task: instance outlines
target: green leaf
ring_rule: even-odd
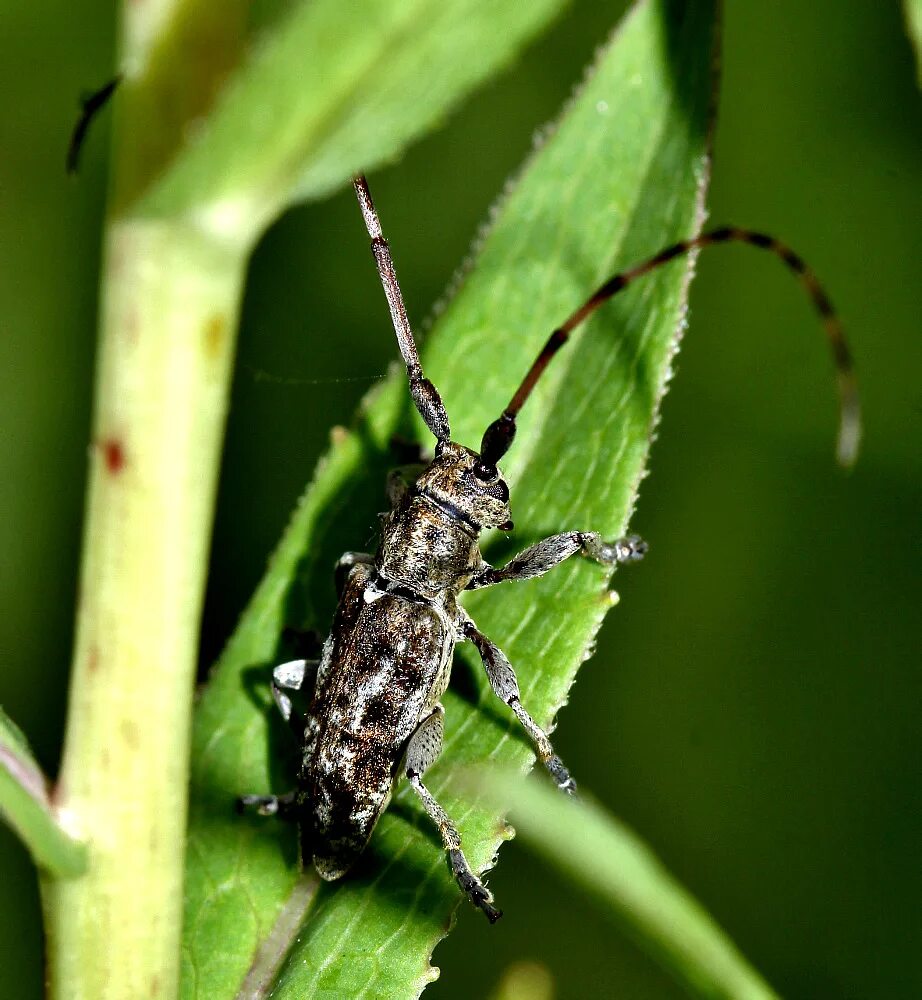
[[[50,874],[62,877],[71,877],[81,874],[86,868],[86,846],[74,838],[64,830],[54,812],[49,798],[47,781],[35,759],[22,732],[0,708],[0,814],[16,832],[30,852],[36,864]]]
[[[418,427],[403,378],[395,378],[370,397],[353,432],[335,438],[205,692],[196,718],[184,957],[184,997],[232,997],[276,920],[289,921],[308,906],[296,938],[277,935],[259,963],[271,968],[293,943],[272,996],[415,996],[437,974],[428,961],[461,901],[434,832],[406,786],[400,789],[355,871],[338,884],[321,884],[310,904],[311,883],[298,878],[294,832],[275,822],[234,816],[233,798],[240,793],[287,789],[292,783],[291,739],[272,715],[267,689],[269,668],[281,654],[278,637],[286,624],[327,628],[335,602],[330,573],[338,554],[365,542],[383,504],[391,433]],[[700,227],[715,82],[716,2],[662,0],[638,4],[600,55],[589,78],[497,210],[474,265],[432,332],[424,356],[428,374],[443,393],[457,440],[476,446],[487,423],[498,415],[551,329],[606,276]],[[504,467],[513,491],[514,538],[487,538],[486,557],[497,563],[541,536],[567,528],[595,529],[612,538],[624,532],[634,503],[684,316],[688,268],[675,263],[607,305],[560,355],[522,414],[519,437]],[[543,579],[470,595],[465,607],[518,668],[524,703],[542,726],[552,724],[607,609],[607,572],[583,560],[572,560]],[[490,694],[470,650],[462,649],[446,704],[446,747],[427,782],[459,825],[473,866],[488,867],[506,831],[499,814],[454,795],[445,785],[451,767],[490,759],[526,770],[534,757],[509,712]],[[296,902],[284,909],[297,882]],[[382,296],[382,331],[388,329]]]
[[[475,785],[470,776],[463,784],[483,790],[497,808],[512,808],[512,817],[523,840],[589,896],[598,901],[600,907],[697,995],[730,1000],[768,1000],[776,996],[699,903],[670,875],[648,847],[626,826],[591,801],[566,799],[554,789],[514,774],[478,770]]]
[[[409,141],[431,128],[474,87],[507,63],[563,6],[563,0],[457,0],[449,4],[433,0],[304,0],[274,8],[247,25],[245,16],[224,11],[223,5],[203,5],[200,17],[182,18],[152,57],[145,77],[126,81],[124,99],[135,111],[126,117],[136,134],[126,153],[132,160],[120,202],[139,200],[136,212],[161,216],[189,214],[220,231],[234,233],[265,222],[293,200],[326,194],[358,171],[373,168],[396,157]],[[202,108],[203,95],[218,91],[211,107]],[[182,102],[175,121],[170,117],[174,102]],[[229,29],[242,20],[243,37]],[[212,61],[203,69],[202,51]]]

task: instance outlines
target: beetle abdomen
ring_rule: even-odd
[[[311,810],[311,845],[318,874],[327,879],[341,878],[364,848],[378,818],[388,802],[398,766],[408,740],[429,706],[441,696],[453,645],[450,627],[435,608],[369,588],[372,568],[362,565],[354,567],[344,590],[331,634],[335,638],[325,651],[307,724],[300,784]]]

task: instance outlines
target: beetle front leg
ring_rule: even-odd
[[[521,704],[518,682],[513,668],[503,652],[469,621],[464,627],[464,635],[473,642],[479,652],[494,693],[511,708],[533,742],[538,756],[560,790],[571,795],[575,794],[577,789],[576,783],[559,757],[555,752],[548,737]]]
[[[611,566],[639,561],[647,552],[647,543],[636,535],[629,535],[611,542],[605,542],[597,532],[568,531],[549,537],[527,548],[513,558],[504,566],[498,569],[484,563],[468,584],[466,589],[477,589],[510,580],[525,580],[543,575],[556,566],[578,552],[602,564]]]
[[[421,800],[428,815],[437,826],[444,845],[452,872],[459,885],[474,905],[481,908],[492,924],[501,916],[501,912],[492,906],[493,896],[472,871],[461,849],[461,837],[450,818],[421,780],[423,774],[437,758],[442,748],[444,711],[441,705],[436,705],[432,712],[418,727],[409,742],[406,755],[405,773],[412,787]]]

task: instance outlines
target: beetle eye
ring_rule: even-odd
[[[487,495],[505,504],[509,502],[509,494],[508,485],[501,479],[498,468],[478,461],[473,468],[473,475],[479,482]]]

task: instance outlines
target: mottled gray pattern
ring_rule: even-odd
[[[312,823],[311,836],[314,862],[322,877],[335,880],[347,870],[364,847],[380,812],[386,806],[402,752],[422,717],[439,698],[447,682],[450,657],[455,640],[454,631],[436,608],[375,590],[372,568],[358,563],[347,580],[320,669],[318,683],[306,724],[300,789],[307,801]]]

